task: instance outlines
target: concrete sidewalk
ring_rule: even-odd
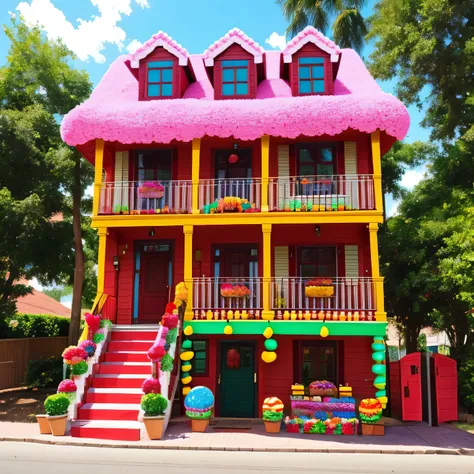
[[[254,424],[250,430],[220,430],[209,427],[207,433],[192,433],[189,422],[170,423],[164,439],[159,441],[150,441],[144,433],[143,440],[136,442],[127,442],[65,437],[54,437],[50,435],[40,435],[36,423],[20,423],[0,422],[0,441],[18,441],[48,444],[100,447],[115,447],[124,448],[243,451],[342,453],[433,454],[474,455],[474,436],[451,425],[443,425],[439,427],[431,427],[424,425],[411,425],[386,427],[386,434],[382,437],[306,435],[282,432],[278,434],[265,434],[264,424]]]

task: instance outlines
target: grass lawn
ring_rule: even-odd
[[[56,392],[56,389],[48,389],[30,390],[21,388],[19,389],[10,389],[0,391],[0,421],[17,422],[36,422],[35,415],[44,413],[44,409],[43,404],[46,397]]]
[[[474,434],[474,424],[470,423],[455,423],[456,427]]]

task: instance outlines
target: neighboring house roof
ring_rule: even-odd
[[[237,43],[245,50],[254,56],[254,60],[257,64],[263,62],[263,55],[265,51],[259,44],[249,37],[241,30],[237,28],[231,30],[224,36],[210,46],[203,54],[203,58],[206,66],[214,66],[214,59],[233,44]]]
[[[127,66],[130,56],[120,56],[110,67],[88,100],[71,111],[62,121],[61,131],[64,141],[72,146],[84,145],[98,138],[125,144],[142,143],[168,143],[173,140],[186,141],[207,136],[253,140],[265,135],[293,138],[300,136],[336,135],[348,129],[369,133],[379,129],[383,132],[381,137],[391,145],[396,139],[402,140],[408,131],[410,120],[405,106],[396,98],[382,90],[367,70],[359,55],[352,49],[336,49],[340,61],[333,95],[292,97],[290,86],[280,75],[282,53],[273,50],[264,54],[265,78],[258,86],[255,100],[214,100],[214,90],[206,70],[203,55],[190,55],[189,59],[196,81],[191,83],[181,99],[139,101],[138,89],[139,83]],[[244,43],[242,36],[233,36],[211,51],[206,52],[208,59],[220,48],[239,37]],[[304,37],[288,49],[288,55],[303,42]],[[251,46],[256,52],[260,47],[255,43]],[[305,38],[314,38],[314,34],[307,34]]]
[[[341,49],[332,41],[312,26],[308,26],[291,40],[287,44],[282,53],[285,64],[292,62],[292,55],[302,48],[306,43],[313,43],[322,50],[329,54],[331,58],[331,62],[337,62],[341,53]]]
[[[140,60],[145,58],[156,49],[154,48],[161,46],[179,59],[179,65],[186,66],[188,62],[188,54],[187,50],[170,37],[167,33],[160,31],[154,35],[133,53],[129,55],[130,65],[133,68],[138,68]]]
[[[71,310],[57,301],[42,292],[33,289],[32,293],[22,297],[17,300],[17,313],[52,315],[57,316],[70,317]]]

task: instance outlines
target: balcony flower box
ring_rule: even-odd
[[[235,298],[250,297],[250,289],[245,286],[246,285],[240,284],[235,284],[235,285],[228,283],[223,283],[220,288],[220,292],[222,297],[229,298]]]
[[[309,298],[317,298],[332,297],[334,294],[334,287],[332,284],[332,280],[327,278],[315,278],[317,279],[310,280],[305,283],[305,296]]]
[[[141,184],[138,188],[138,198],[154,198],[159,199],[164,196],[164,186],[158,182],[148,181],[150,182],[145,182]]]

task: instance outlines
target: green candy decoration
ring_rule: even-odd
[[[385,353],[386,352],[374,352],[372,355],[372,359],[375,361],[380,362],[384,361],[386,356]]]
[[[379,375],[375,378],[374,383],[375,388],[382,390],[384,390],[386,386],[386,377],[383,375]]]
[[[277,349],[278,345],[277,341],[273,339],[266,339],[264,343],[265,349],[268,351],[274,351]]]
[[[376,352],[385,351],[385,345],[380,343],[373,343],[371,347],[372,347],[372,350]]]
[[[385,397],[387,396],[386,394],[386,390],[378,390],[375,395],[375,398]]]
[[[192,347],[192,341],[190,340],[185,340],[182,344],[182,349],[186,350],[190,350]]]
[[[386,373],[386,366],[383,364],[374,364],[372,367],[372,372],[377,375],[385,375]]]

